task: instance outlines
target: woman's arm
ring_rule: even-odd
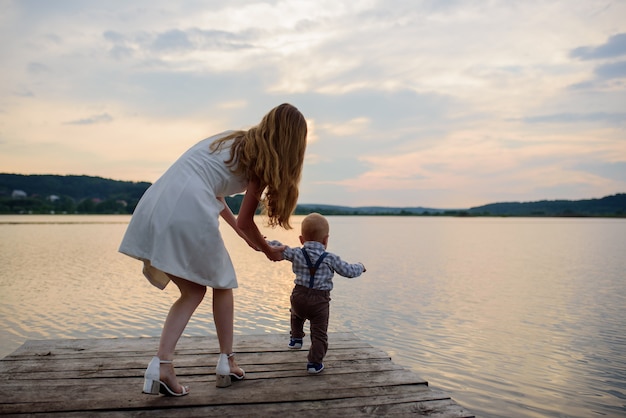
[[[246,235],[237,225],[237,221],[234,215],[229,207],[226,202],[224,197],[218,197],[217,199],[224,204],[224,209],[220,213],[221,217],[225,220],[225,222],[233,228],[241,238],[242,238],[247,242],[249,246],[257,251],[261,250],[257,247],[256,247],[254,243],[250,241]]]
[[[282,252],[285,246],[270,246],[267,242],[265,238],[260,232],[254,220],[254,216],[259,203],[262,191],[260,187],[258,179],[254,179],[249,182],[246,193],[244,196],[236,222],[238,229],[242,231],[250,242],[267,256],[271,261],[279,261],[283,259]]]

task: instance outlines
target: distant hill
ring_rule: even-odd
[[[0,174],[0,213],[131,213],[150,183],[119,181],[96,177],[77,175],[34,175]]]
[[[140,198],[151,183],[119,181],[97,177],[77,175],[24,175],[0,173],[0,213],[132,213]],[[298,204],[295,214],[305,214],[317,212],[327,215],[376,216],[603,216],[626,217],[626,194],[622,193],[597,199],[571,201],[567,200],[495,203],[466,209],[440,209],[421,207],[393,207],[371,206],[354,207],[322,204]],[[244,195],[237,195],[225,198],[232,211],[237,213]]]
[[[299,204],[296,210],[296,214],[307,214],[313,212],[317,212],[326,215],[424,215],[443,214],[448,210],[420,207],[393,207],[371,206],[354,207],[344,206],[339,206],[320,204]]]
[[[296,214],[304,214],[312,212],[317,212],[327,215],[371,215],[414,216],[418,215],[426,216],[501,216],[572,217],[626,217],[626,194],[618,194],[597,199],[579,200],[558,200],[550,201],[546,200],[534,202],[514,202],[496,203],[465,209],[437,209],[421,207],[354,207],[311,204],[299,204],[296,210]]]
[[[477,207],[470,208],[467,212],[472,215],[509,216],[615,216],[623,217],[626,216],[626,194],[622,193],[597,199],[577,200],[578,201],[564,200],[545,200],[533,202],[517,202],[495,203]]]
[[[80,175],[32,175],[0,174],[0,196],[12,193],[13,190],[23,190],[30,196],[64,195],[80,200],[86,198],[94,198],[105,199],[113,196],[139,199],[151,183],[146,182],[130,182]]]

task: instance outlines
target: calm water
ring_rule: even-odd
[[[336,276],[331,307],[331,331],[353,331],[364,340],[390,353],[394,362],[409,367],[435,387],[447,391],[460,404],[482,417],[557,417],[626,416],[626,236],[626,220],[598,219],[499,219],[369,217],[332,217],[329,249],[351,262],[363,261],[369,271],[354,281]],[[129,216],[0,216],[0,357],[9,354],[27,339],[158,336],[167,310],[177,295],[173,287],[161,292],[142,279],[140,263],[116,252]],[[227,226],[222,230],[240,278],[236,292],[236,334],[288,333],[288,307],[292,281],[290,263],[272,263],[249,249]],[[188,326],[187,335],[215,335],[210,304],[203,304]],[[298,245],[299,216],[293,231],[267,230],[268,238]]]

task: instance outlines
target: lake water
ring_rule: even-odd
[[[481,417],[626,417],[626,219],[451,218],[447,217],[330,217],[331,235],[328,249],[350,262],[364,261],[368,272],[355,280],[336,276],[331,305],[330,331],[352,331],[362,339],[389,353],[395,363],[409,367],[436,388],[446,391],[459,403]],[[0,357],[7,355],[29,339],[158,336],[167,311],[177,295],[173,285],[160,292],[142,277],[140,263],[116,252],[130,216],[4,216],[0,217]],[[235,334],[289,333],[289,298],[293,280],[289,263],[269,263],[262,254],[253,252],[226,225],[222,230],[238,273],[240,286],[235,292],[236,307]],[[209,299],[199,309],[187,328],[186,335],[215,335]],[[296,246],[301,217],[296,217],[293,231],[265,230],[266,237]]]

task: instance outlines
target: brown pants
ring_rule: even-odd
[[[328,337],[327,333],[329,321],[330,291],[318,290],[308,288],[297,284],[292,291],[291,299],[291,338],[303,338],[305,334],[303,330],[304,326],[304,322],[308,319],[310,323],[311,346],[308,355],[308,362],[322,363],[328,348]]]

